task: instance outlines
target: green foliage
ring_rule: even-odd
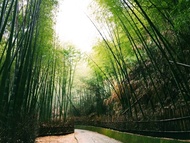
[[[1,21],[0,28],[0,87],[0,106],[1,110],[0,117],[0,138],[1,142],[34,142],[35,137],[37,134],[38,125],[39,121],[49,121],[57,119],[51,112],[57,113],[57,109],[53,108],[61,106],[59,102],[52,103],[58,100],[56,89],[61,89],[63,85],[58,86],[60,77],[66,76],[64,73],[60,74],[60,67],[57,68],[62,62],[64,55],[62,54],[58,54],[60,51],[56,49],[57,44],[54,39],[53,20],[53,15],[52,11],[55,7],[57,3],[56,1],[47,0],[23,1],[18,0],[14,1],[8,1],[4,0],[1,4],[1,13],[0,17]],[[66,65],[64,68],[68,68]]]
[[[173,109],[184,106],[189,107],[190,92],[189,87],[189,70],[188,66],[189,60],[189,43],[186,38],[189,38],[189,1],[167,1],[151,0],[147,1],[135,0],[126,1],[112,0],[96,0],[100,6],[97,12],[97,19],[101,24],[93,23],[96,27],[103,39],[94,48],[94,52],[89,60],[91,60],[90,65],[96,74],[103,77],[103,81],[108,81],[112,91],[109,98],[105,96],[104,98],[113,105],[117,103],[119,104],[118,109],[119,111],[121,106],[128,120],[145,120],[148,118],[154,118],[156,114],[158,117],[163,116],[158,112],[161,110],[165,112],[166,108]],[[170,118],[174,118],[176,116],[172,114]],[[109,110],[113,111],[113,107]]]
[[[93,72],[77,90],[85,89],[81,92],[81,98],[74,103],[74,96],[79,94],[73,92],[75,73],[77,64],[81,58],[81,54],[71,45],[60,46],[54,36],[53,21],[54,16],[52,10],[56,8],[58,1],[46,0],[30,0],[26,1],[16,0],[1,0],[0,27],[0,106],[1,110],[0,117],[0,139],[4,142],[11,142],[15,141],[32,142],[34,138],[38,120],[41,123],[66,120],[71,110],[74,115],[93,115],[102,116],[103,114],[112,115],[118,115],[125,114],[127,120],[150,120],[170,118],[175,118],[179,116],[189,116],[189,110],[186,114],[181,109],[179,114],[177,109],[189,108],[190,98],[189,51],[190,45],[189,41],[190,35],[190,16],[189,1],[185,0],[171,0],[167,1],[153,0],[144,1],[140,0],[97,0],[99,5],[98,9],[95,13],[99,23],[93,23],[102,37],[102,39],[93,47],[93,52],[88,58],[90,66]],[[167,109],[174,110],[176,114],[166,115]],[[178,129],[184,130],[189,128],[181,124]],[[34,127],[30,132],[29,125]],[[27,124],[29,118],[32,120]]]

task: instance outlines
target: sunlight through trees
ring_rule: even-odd
[[[151,0],[146,1],[138,0],[98,0],[91,2],[89,7],[93,10],[92,15],[87,15],[87,19],[97,31],[101,38],[91,47],[92,51],[87,54],[78,51],[76,46],[72,43],[66,44],[62,44],[55,33],[55,12],[59,5],[59,1],[55,0],[0,0],[0,110],[0,142],[33,142],[38,135],[40,127],[50,127],[63,126],[70,123],[73,130],[73,119],[78,124],[94,125],[112,128],[127,131],[133,130],[138,131],[158,131],[165,132],[169,131],[186,132],[190,130],[190,124],[189,120],[190,116],[189,106],[190,102],[190,61],[189,54],[190,42],[189,44],[190,32],[190,2],[187,0],[171,0],[167,1]],[[83,30],[78,33],[72,33],[72,35],[78,34],[82,36]],[[69,13],[65,13],[70,17]]]

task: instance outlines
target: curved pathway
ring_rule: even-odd
[[[35,143],[77,143],[77,141],[74,136],[74,132],[73,134],[66,135],[56,136],[52,136],[38,137],[35,141]]]
[[[114,139],[108,137],[104,135],[94,132],[85,130],[75,129],[75,138],[76,138],[78,143],[121,143],[121,142]]]
[[[110,138],[106,136],[95,132],[84,130],[79,129],[75,129],[75,133],[63,136],[52,136],[40,137],[36,139],[35,143],[121,143],[121,142],[114,139]]]

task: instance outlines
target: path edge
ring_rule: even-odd
[[[173,139],[164,138],[154,137],[139,135],[130,133],[115,131],[117,130],[108,129],[99,127],[91,126],[75,125],[75,129],[83,129],[92,131],[97,132],[99,133],[115,139],[124,143],[130,143],[128,142],[135,143],[185,143],[189,142],[189,141]]]

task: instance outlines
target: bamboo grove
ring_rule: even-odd
[[[56,13],[54,9],[57,7],[58,2],[50,0],[0,0],[0,110],[0,142],[33,142],[37,134],[38,127],[42,124],[47,124],[53,121],[59,121],[64,122],[67,117],[68,108],[70,104],[69,100],[71,95],[71,90],[73,79],[75,60],[78,55],[73,46],[68,45],[63,48],[58,43],[53,29],[54,25],[53,17],[55,17],[54,13]]]
[[[81,59],[81,54],[71,45],[60,46],[54,31],[54,20],[58,2],[54,0],[0,0],[0,111],[0,142],[34,142],[39,126],[48,124],[65,123],[70,116],[82,120],[84,116],[84,123],[89,120],[94,121],[118,121],[127,122],[134,121],[131,129],[170,131],[188,131],[190,123],[189,121],[190,115],[189,107],[190,101],[190,45],[189,41],[190,35],[190,2],[187,0],[169,0],[165,1],[155,0],[99,0],[93,1],[91,7],[94,11],[93,13],[94,17],[89,16],[89,19],[102,37],[93,48],[92,53],[85,57],[91,70],[91,74],[81,80],[75,73],[78,61]],[[162,122],[173,121],[165,128],[154,124]],[[146,123],[154,123],[150,126],[136,126],[139,122]],[[77,84],[75,81],[76,78],[80,80]]]
[[[88,82],[87,88],[96,99],[102,100],[98,102],[95,101],[94,108],[85,104],[89,107],[84,109],[92,121],[91,117],[96,117],[96,120],[101,121],[130,122],[132,125],[127,130],[134,130],[179,131],[185,131],[189,130],[189,108],[190,92],[189,88],[190,84],[190,76],[189,78],[190,66],[189,51],[190,45],[189,41],[190,35],[189,36],[190,29],[189,24],[190,12],[189,10],[190,2],[185,0],[171,0],[167,1],[151,0],[144,1],[138,0],[96,0],[98,4],[94,3],[90,6],[96,7],[94,11],[96,22],[93,18],[89,18],[97,29],[102,38],[93,48],[93,53],[87,56],[90,66],[94,72],[93,84]],[[137,125],[137,123],[150,123],[147,125]],[[162,126],[161,123],[167,124],[167,128]],[[84,99],[84,102],[88,102],[87,99]],[[169,125],[168,121],[172,122]],[[154,125],[158,123],[160,125]]]

